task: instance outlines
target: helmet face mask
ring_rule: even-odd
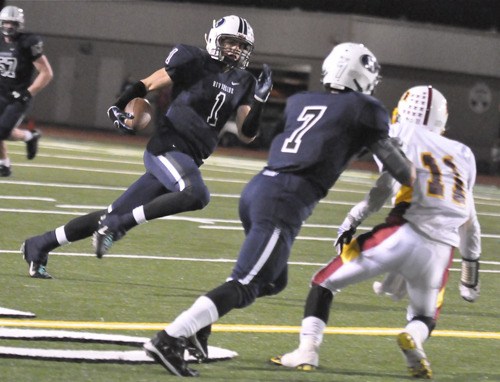
[[[237,16],[226,16],[218,20],[214,20],[213,26],[209,33],[205,36],[207,44],[206,49],[212,58],[224,62],[229,66],[244,69],[248,66],[251,54],[254,47],[254,37],[253,30],[249,23],[244,19]]]
[[[446,99],[441,92],[429,85],[424,86],[418,86],[408,89],[402,96],[398,103],[397,110],[397,122],[405,122],[419,125],[428,130],[440,134],[444,133],[448,116],[448,111]]]
[[[24,28],[24,13],[22,9],[14,6],[5,6],[0,12],[0,28],[4,36],[9,37],[15,37],[19,31]]]
[[[330,54],[326,58],[323,63],[322,70],[323,77],[322,82],[325,87],[340,90],[349,89],[366,94],[372,94],[376,86],[380,81],[380,66],[374,54],[363,45],[354,43],[343,43],[334,47]]]

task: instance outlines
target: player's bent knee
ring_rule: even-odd
[[[192,210],[202,209],[210,202],[210,195],[207,187],[203,185],[204,186],[196,186],[198,187],[192,186],[186,187],[182,192],[185,196],[187,204],[188,204],[187,209]]]
[[[257,294],[257,289],[248,285],[244,285],[234,279],[230,281],[226,282],[218,287],[207,293],[206,296],[212,300],[216,306],[220,317],[224,315],[234,308],[243,308],[251,304],[255,301]]]
[[[275,281],[262,286],[259,288],[259,292],[257,297],[260,297],[276,295],[278,294],[286,288],[287,284],[287,279],[279,279]]]

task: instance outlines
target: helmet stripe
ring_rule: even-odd
[[[238,32],[246,35],[247,33],[247,25],[246,20],[245,20],[240,17],[239,18],[239,23]]]
[[[427,125],[429,119],[432,103],[432,90],[433,90],[431,86],[428,86],[428,90],[427,105],[423,123],[425,125]]]

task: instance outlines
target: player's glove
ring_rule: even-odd
[[[23,89],[19,90],[11,91],[10,96],[12,100],[12,101],[17,102],[24,104],[28,103],[31,100],[32,96],[30,92],[26,89]]]
[[[132,114],[124,112],[116,106],[111,106],[107,112],[109,119],[113,122],[114,126],[124,133],[134,135],[135,131],[124,123],[126,119],[133,119],[134,117]]]
[[[263,64],[263,69],[258,78],[255,88],[255,94],[254,96],[257,101],[262,102],[266,102],[271,92],[273,86],[272,79],[272,72],[270,68],[267,64]]]
[[[336,248],[338,254],[341,254],[344,244],[349,244],[356,231],[356,229],[359,224],[349,213],[343,222],[339,227],[337,239],[334,243],[334,247]]]
[[[479,271],[479,264],[478,260],[469,260],[463,258],[462,260],[461,275],[459,288],[461,297],[465,300],[469,302],[475,302],[479,298],[480,294]]]

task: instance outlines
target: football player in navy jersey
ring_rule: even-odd
[[[45,268],[48,258],[48,252],[61,245],[92,236],[96,255],[101,258],[116,240],[120,239],[130,229],[137,225],[161,217],[204,208],[209,203],[209,192],[202,178],[199,166],[216,148],[219,132],[234,112],[240,140],[250,143],[258,133],[260,114],[272,88],[272,72],[266,64],[257,80],[246,70],[254,45],[253,29],[245,19],[232,15],[216,20],[206,38],[206,51],[195,47],[181,44],[174,47],[167,56],[163,67],[125,90],[114,105],[109,108],[108,115],[118,129],[128,133],[132,132],[124,122],[131,117],[123,111],[128,102],[137,97],[144,97],[148,92],[171,86],[172,101],[150,140],[144,153],[145,173],[105,210],[98,211],[73,219],[65,225],[38,236],[27,238],[21,249],[28,264],[30,277],[51,278]]]
[[[366,148],[372,151],[381,161],[389,172],[402,184],[411,185],[415,177],[415,169],[389,137],[389,115],[381,103],[370,95],[379,80],[379,66],[376,58],[364,45],[353,43],[344,43],[335,47],[323,63],[323,82],[326,91],[297,93],[288,99],[284,114],[285,130],[275,137],[271,145],[267,166],[248,183],[240,197],[239,212],[246,237],[241,247],[237,261],[230,276],[224,283],[197,299],[191,307],[183,312],[164,330],[157,333],[155,337],[144,345],[145,351],[174,375],[191,376],[197,373],[188,367],[183,357],[185,348],[201,359],[207,356],[207,340],[211,324],[235,308],[243,308],[253,303],[256,298],[281,292],[287,284],[287,263],[293,242],[305,220],[309,217],[317,203],[325,196],[347,166],[350,160]]]
[[[0,27],[2,34],[0,41],[0,176],[11,176],[11,163],[4,140],[25,141],[27,150],[27,158],[31,160],[36,156],[40,131],[31,131],[17,127],[23,120],[33,97],[50,83],[53,77],[51,65],[43,52],[43,40],[38,36],[30,33],[22,32],[24,25],[24,14],[22,9],[14,6],[5,6],[0,13]]]

